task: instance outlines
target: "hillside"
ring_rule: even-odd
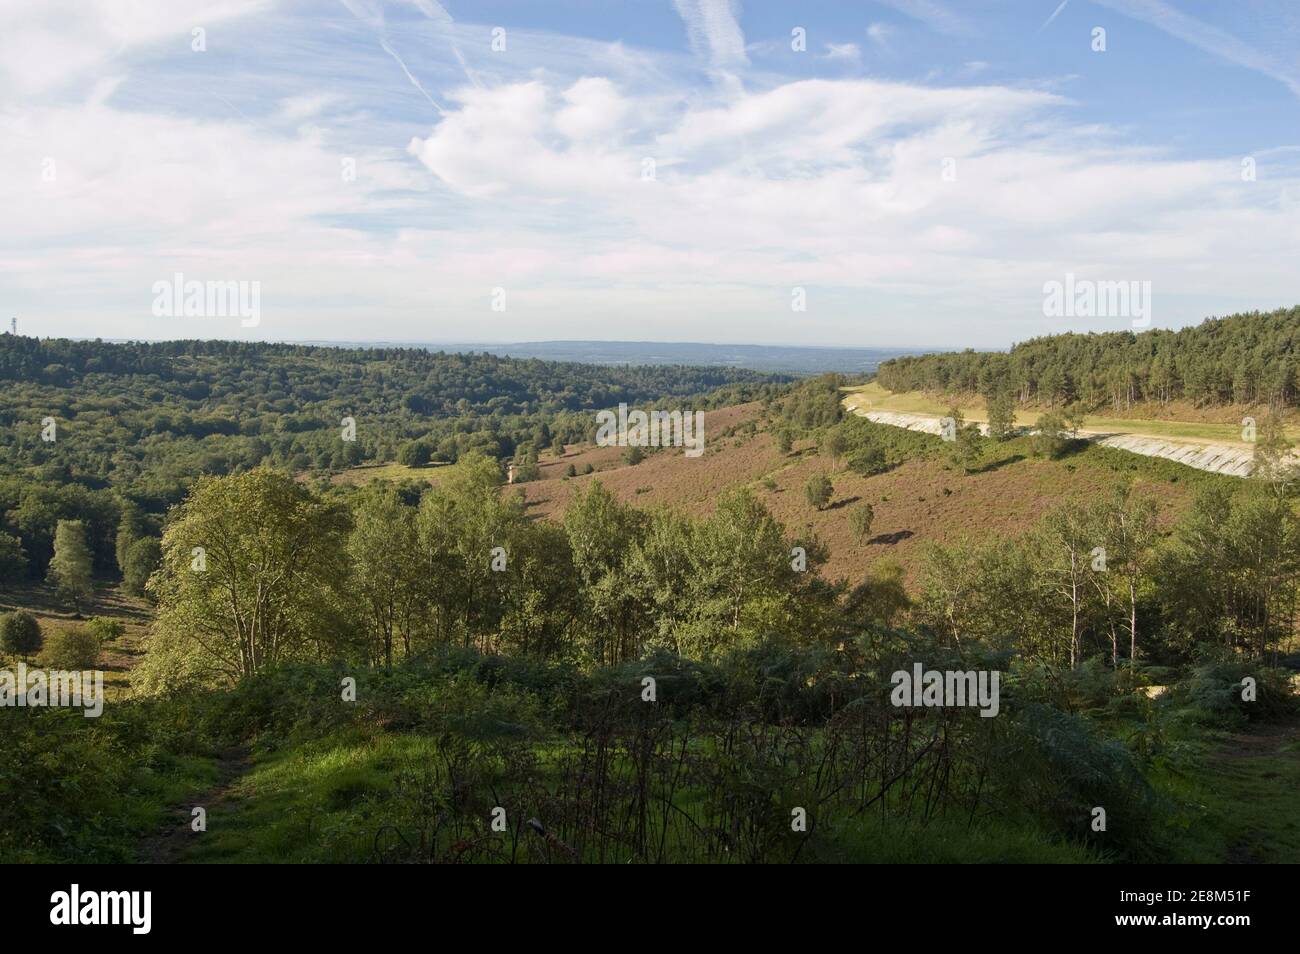
[[[901,357],[881,363],[877,380],[893,392],[926,391],[945,395],[1011,393],[1021,405],[1046,406],[1079,402],[1089,411],[1109,406],[1111,413],[1132,412],[1136,405],[1151,404],[1162,408],[1180,401],[1198,410],[1229,406],[1283,410],[1294,407],[1300,392],[1300,313],[1300,307],[1269,312],[1232,315],[1174,331],[1162,329],[1043,336],[1016,345],[1009,353],[969,351]],[[1144,410],[1140,417],[1159,417]]]
[[[706,451],[694,460],[673,449],[650,454],[638,465],[624,463],[622,448],[575,444],[566,446],[563,456],[547,453],[540,460],[541,478],[502,491],[523,492],[529,516],[560,521],[575,497],[596,480],[622,502],[644,509],[666,507],[695,518],[712,515],[723,492],[739,486],[750,488],[781,524],[800,531],[810,528],[830,549],[823,573],[828,578],[860,583],[878,559],[899,561],[912,583],[927,544],[999,538],[1024,532],[1062,502],[1091,500],[1122,476],[1158,490],[1162,521],[1167,525],[1186,508],[1200,482],[1209,479],[1184,468],[1098,447],[1084,448],[1062,460],[1033,459],[1022,442],[1007,448],[978,473],[964,473],[940,455],[911,458],[882,474],[863,476],[818,450],[815,440],[796,441],[791,453],[781,453],[760,404],[753,402],[706,412]],[[360,467],[338,476],[337,481],[350,484],[377,479],[439,482],[455,469],[435,467],[413,469]],[[876,512],[871,535],[864,543],[855,539],[847,518],[853,503],[870,502]],[[803,489],[812,476],[830,474],[835,490],[829,505],[820,510],[807,503]],[[571,466],[578,475],[565,476]]]

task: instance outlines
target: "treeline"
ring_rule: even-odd
[[[706,520],[623,505],[594,480],[579,493],[560,522],[529,520],[523,491],[502,494],[500,463],[472,456],[446,482],[421,492],[381,483],[325,494],[268,469],[204,480],[167,521],[160,568],[148,585],[158,602],[158,622],[141,678],[149,689],[215,679],[233,682],[295,659],[384,666],[439,646],[570,663],[585,668],[616,665],[660,650],[703,662],[759,644],[826,648],[874,626],[912,625],[955,652],[979,644],[1071,671],[1099,654],[1113,668],[1148,660],[1187,661],[1198,649],[1256,659],[1274,655],[1294,637],[1300,570],[1300,525],[1286,487],[1263,480],[1209,483],[1178,525],[1162,530],[1151,498],[1124,485],[1088,504],[1064,504],[1020,539],[930,547],[914,599],[904,589],[899,568],[882,562],[857,587],[820,578],[826,550],[813,535],[790,534],[747,488],[730,491]]]
[[[1175,331],[1156,329],[1144,332],[1072,333],[1036,338],[1014,346],[1009,353],[971,351],[900,357],[882,363],[877,380],[891,391],[922,390],[947,394],[1011,394],[1019,403],[1052,406],[1080,403],[1089,408],[1129,409],[1137,402],[1187,401],[1202,406],[1266,404],[1275,411],[1295,405],[1300,377],[1300,307],[1266,313],[1257,312],[1207,320],[1198,325]]]
[[[957,646],[970,640],[1072,668],[1099,653],[1115,668],[1145,660],[1184,661],[1203,649],[1235,657],[1275,660],[1294,638],[1300,570],[1300,526],[1292,502],[1263,482],[1241,482],[1234,491],[1219,483],[1204,486],[1179,522],[1165,533],[1159,526],[1154,498],[1119,484],[1108,497],[1063,504],[1020,537],[930,546],[923,563],[915,619]]]
[[[817,540],[791,538],[750,492],[741,488],[724,496],[714,517],[696,522],[667,510],[647,512],[620,503],[595,480],[571,503],[562,523],[529,520],[523,493],[502,494],[500,463],[472,455],[446,480],[415,498],[384,482],[329,497],[266,468],[224,478],[205,478],[170,518],[162,539],[162,565],[148,586],[159,603],[155,635],[142,671],[146,686],[159,688],[192,678],[239,679],[292,659],[340,660],[381,665],[440,645],[594,666],[620,663],[657,647],[701,660],[782,633],[796,646],[827,641],[842,623],[832,612],[839,592],[814,572],[826,556]]]

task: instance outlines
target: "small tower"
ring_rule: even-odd
[[[507,469],[507,484],[514,484],[515,470],[514,462],[509,462]]]

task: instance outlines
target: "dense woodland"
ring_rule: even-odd
[[[1059,435],[981,434],[965,425],[954,442],[845,416],[835,374],[790,384],[702,371],[675,389],[722,385],[698,404],[759,398],[759,428],[785,456],[817,455],[827,467],[806,489],[809,508],[825,507],[841,470],[872,476],[924,459],[975,477],[1028,458],[1069,471],[1083,461],[1115,472],[1108,493],[1062,504],[1018,534],[929,546],[915,586],[887,559],[844,581],[821,575],[826,546],[805,528],[782,525],[750,486],[732,487],[705,518],[622,503],[591,476],[560,521],[531,518],[523,487],[503,487],[505,464],[526,440],[531,454],[593,415],[545,390],[560,375],[534,363],[432,355],[308,354],[326,365],[374,361],[371,400],[403,428],[386,447],[432,434],[497,434],[502,444],[448,444],[458,464],[438,483],[381,481],[359,486],[301,479],[293,458],[245,459],[216,470],[168,471],[185,494],[163,512],[130,489],[149,482],[148,456],[96,488],[76,478],[89,457],[43,460],[29,435],[2,488],[10,579],[45,580],[72,613],[99,576],[147,599],[154,620],[128,695],[94,721],[62,710],[13,710],[0,719],[0,743],[18,764],[49,767],[36,781],[0,771],[0,858],[132,860],[165,806],[191,796],[218,752],[251,751],[266,812],[259,841],[226,826],[195,842],[193,860],[409,861],[1206,860],[1228,849],[1189,834],[1215,795],[1190,783],[1210,732],[1293,718],[1300,547],[1296,473],[1274,465],[1243,481],[1129,456]],[[484,414],[487,391],[446,404],[475,429],[454,432],[402,405],[397,369],[446,366],[519,372],[539,395]],[[974,708],[901,708],[889,701],[889,673],[916,665],[1004,674],[1000,717],[983,719]],[[299,400],[320,393],[319,419],[344,413],[341,392],[268,370],[251,421],[290,442],[317,431],[322,451],[342,441],[335,425],[285,432],[281,415],[305,421]],[[114,416],[89,410],[95,400],[129,402],[123,377],[84,370],[102,345],[72,345],[88,394],[65,387],[71,420],[110,441]],[[0,624],[8,657],[75,661],[80,644],[62,634],[45,644],[21,612]],[[1153,494],[1181,479],[1197,488],[1192,506],[1172,525],[1158,522]],[[234,383],[211,383],[218,407],[243,429]],[[622,370],[586,369],[585,375],[604,402]],[[871,533],[870,501],[855,502],[844,516],[861,536]],[[251,350],[293,366],[302,349]],[[9,394],[46,395],[55,385],[19,382]],[[655,369],[643,384],[647,401],[677,399],[654,391]],[[1106,830],[1090,827],[1096,805],[1110,812]],[[492,830],[485,820],[502,806],[508,827]],[[552,423],[530,402],[551,400]]]
[[[592,410],[625,403],[647,407],[666,400],[706,409],[767,394],[782,378],[730,368],[604,367],[405,349],[352,349],[215,341],[120,344],[0,335],[0,343],[0,580],[44,579],[59,520],[81,522],[98,577],[125,573],[126,551],[138,539],[160,536],[163,516],[200,476],[239,473],[264,464],[294,473],[335,473],[364,461],[453,462],[468,451],[524,462],[549,447],[589,440],[596,429]],[[355,440],[342,439],[345,417],[355,422]],[[146,573],[133,575],[132,589],[138,591]]]
[[[1090,409],[1127,410],[1140,401],[1159,403],[1185,401],[1201,406],[1262,404],[1278,411],[1295,405],[1300,384],[1300,307],[1266,313],[1252,313],[1212,319],[1177,331],[1163,330],[1055,335],[1033,339],[1014,346],[1009,353],[966,351],[894,358],[881,364],[877,380],[892,391],[924,390],[943,393],[992,395],[1008,390],[1021,404],[1062,405],[1078,402]]]

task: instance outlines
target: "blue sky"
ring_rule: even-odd
[[[25,334],[103,337],[470,341],[576,338],[873,346],[998,347],[1042,333],[1130,328],[1127,317],[1046,317],[1043,285],[1066,279],[1150,283],[1152,325],[1175,328],[1213,314],[1296,305],[1300,233],[1300,5],[1279,0],[1217,0],[777,2],[706,0],[583,2],[148,0],[0,1],[0,305]],[[260,321],[154,315],[153,285],[180,272],[186,280],[259,283]]]

